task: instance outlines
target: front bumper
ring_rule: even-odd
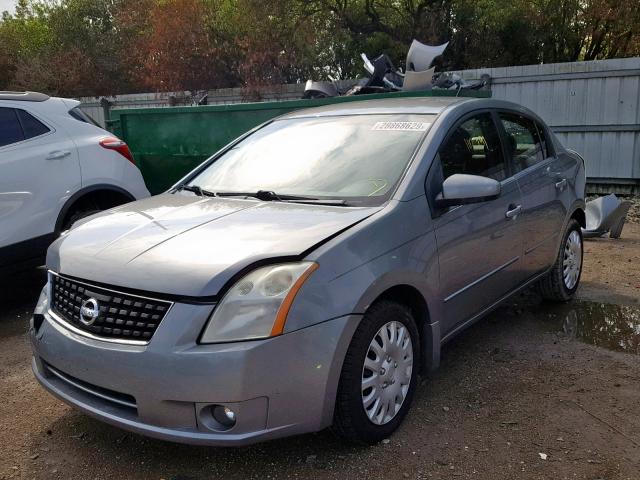
[[[67,403],[101,420],[128,430],[156,438],[192,444],[215,445],[244,445],[269,439],[321,430],[331,424],[339,376],[346,351],[360,316],[345,316],[266,340],[207,345],[200,345],[195,342],[210,313],[210,306],[176,304],[162,322],[148,345],[127,345],[110,343],[82,336],[66,328],[45,311],[43,323],[37,331],[33,327],[30,335],[34,354],[33,369],[36,378],[47,390]],[[222,432],[211,420],[211,405],[225,405],[236,412],[237,422],[231,429]],[[119,402],[120,397],[133,400]]]

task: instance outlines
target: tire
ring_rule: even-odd
[[[408,412],[416,389],[420,359],[420,344],[417,326],[410,309],[396,302],[383,300],[373,304],[365,314],[353,337],[345,357],[338,388],[333,428],[335,434],[352,443],[370,445],[377,443],[391,435],[399,426]],[[382,335],[386,335],[387,344],[386,356],[376,354],[374,350],[384,352]],[[367,398],[369,411],[365,409],[363,396]],[[377,397],[379,401],[377,407],[372,399]],[[386,404],[385,413],[381,409],[382,404]],[[363,389],[363,383],[367,379],[367,386]],[[378,347],[371,347],[374,341]],[[368,387],[369,383],[376,386]],[[376,415],[379,408],[381,413]],[[375,365],[375,369],[368,368]],[[410,368],[408,359],[410,355]]]
[[[75,222],[81,219],[102,211],[100,209],[94,208],[92,209],[90,208],[86,210],[76,210],[66,218],[63,224],[61,231],[63,232],[71,228]]]
[[[579,285],[583,261],[583,239],[580,226],[575,219],[571,219],[568,224],[562,239],[556,260],[552,268],[544,278],[539,283],[539,291],[543,298],[550,301],[561,302],[567,302],[573,297]],[[569,262],[571,271],[574,265],[577,269],[573,272],[578,274],[569,281],[565,278],[564,264],[565,260]],[[579,251],[569,245],[569,238],[579,242]],[[571,250],[573,254],[572,258],[570,253],[567,249]]]

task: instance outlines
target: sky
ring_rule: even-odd
[[[16,2],[17,4],[17,0],[0,0],[0,12],[2,12],[6,10],[11,12],[13,14],[15,7]]]

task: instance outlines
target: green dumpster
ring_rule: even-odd
[[[140,168],[148,188],[153,195],[165,190],[211,155],[237,137],[254,127],[270,119],[294,110],[336,103],[384,98],[440,96],[456,95],[456,91],[434,90],[422,92],[403,92],[317,99],[184,107],[117,109],[111,111],[111,118],[107,123],[108,129],[127,142]],[[489,91],[460,91],[459,96],[490,97]]]

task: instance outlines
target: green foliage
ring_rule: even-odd
[[[640,3],[613,0],[135,0],[20,0],[14,15],[4,14],[0,20],[0,88],[39,90],[60,95],[99,95],[154,90],[188,90],[235,86],[243,86],[251,98],[261,85],[329,78],[352,78],[362,76],[361,51],[372,57],[385,52],[401,68],[412,38],[435,45],[449,40],[450,45],[440,62],[440,68],[455,69],[596,59],[640,55]]]

